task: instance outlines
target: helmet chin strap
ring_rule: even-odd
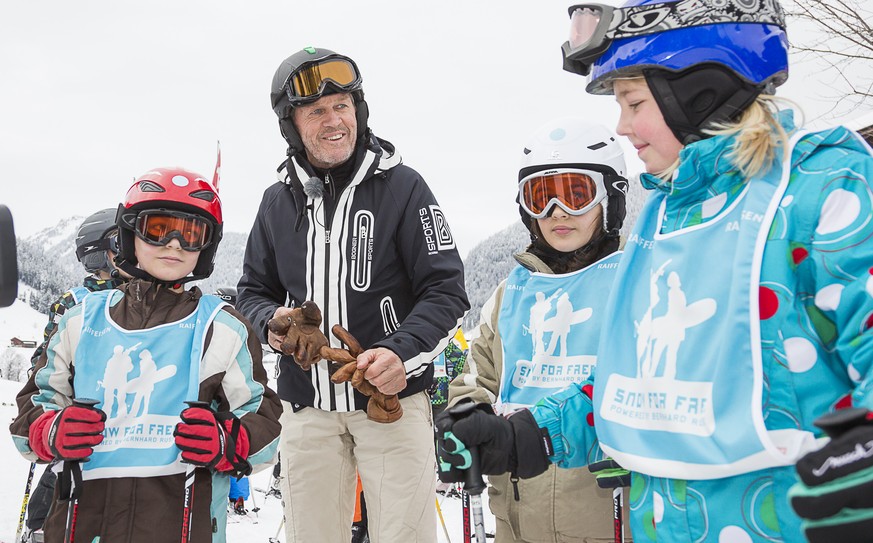
[[[185,283],[203,278],[205,277],[188,276],[180,279],[169,281],[156,278],[141,268],[126,260],[120,262],[116,262],[117,268],[123,271],[133,277],[151,282],[163,286],[171,288],[181,288]]]
[[[710,137],[702,131],[714,124],[733,121],[753,103],[764,87],[749,83],[729,70],[715,63],[706,65],[696,65],[680,72],[673,72],[662,69],[645,69],[643,73],[650,89],[662,113],[667,125],[682,144],[686,145]]]

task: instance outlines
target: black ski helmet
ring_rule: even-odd
[[[235,306],[237,297],[237,289],[234,287],[221,287],[216,290],[215,295],[231,305]]]
[[[318,95],[310,101],[329,94],[347,92],[351,94],[356,108],[357,134],[358,142],[362,141],[367,131],[367,124],[369,113],[362,86],[362,78],[353,60],[328,49],[307,47],[286,58],[280,65],[273,76],[271,88],[271,105],[279,120],[280,132],[288,144],[288,156],[292,156],[304,150],[303,143],[292,119],[292,110],[300,104],[293,104],[290,97],[289,88],[291,77],[302,68],[332,59],[341,59],[349,62],[358,74],[355,83],[344,88],[327,78]]]
[[[86,218],[78,229],[75,242],[77,259],[89,273],[96,273],[100,271],[110,273],[114,270],[107,255],[107,251],[117,252],[117,243],[116,208],[107,208],[94,213]]]

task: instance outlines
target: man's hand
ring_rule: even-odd
[[[382,347],[378,347],[364,351],[357,358],[357,368],[366,370],[363,377],[385,395],[395,395],[405,389],[407,385],[405,368],[398,355],[389,349]]]
[[[268,343],[276,352],[281,352],[281,346],[285,338],[285,334],[278,334],[273,332],[272,328],[268,327]],[[286,321],[290,319],[292,308],[284,307],[278,307],[274,313],[274,315],[270,321],[278,321],[276,322]]]

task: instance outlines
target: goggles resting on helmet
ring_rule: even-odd
[[[770,24],[785,28],[785,15],[778,3],[766,0],[681,0],[677,2],[652,4],[621,8],[595,3],[573,5],[568,9],[571,20],[569,40],[562,45],[565,70],[582,75],[588,75],[594,62],[603,55],[614,40],[642,36],[682,28],[718,24],[743,24],[747,23]]]
[[[565,168],[540,171],[527,176],[519,182],[519,202],[525,212],[535,219],[545,218],[549,215],[553,206],[558,205],[569,214],[575,216],[583,215],[601,202],[606,195],[603,173],[597,171]]]
[[[149,244],[157,246],[163,246],[167,244],[173,239],[179,240],[182,249],[190,252],[199,251],[207,247],[212,242],[212,227],[208,221],[197,215],[178,211],[163,209],[141,211],[137,216],[134,230],[137,237]]]
[[[302,65],[289,75],[283,86],[292,106],[296,106],[314,101],[320,98],[329,84],[335,89],[341,92],[351,92],[360,88],[362,79],[355,63],[349,58],[338,55],[333,55]]]

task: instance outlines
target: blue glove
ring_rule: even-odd
[[[788,494],[792,507],[803,520],[802,527],[807,538],[812,543],[823,543],[836,542],[845,543],[869,541],[873,528],[873,413],[865,409],[843,409],[815,420],[815,425],[824,430],[832,439],[822,448],[808,454],[799,460],[796,466],[800,481],[791,487]]]

